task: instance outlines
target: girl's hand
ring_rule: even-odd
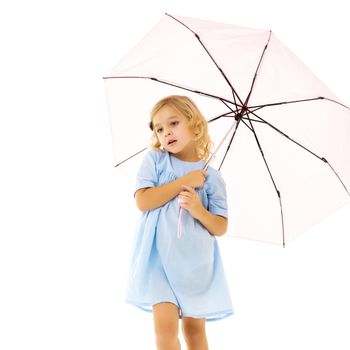
[[[204,208],[200,199],[193,187],[185,185],[181,185],[184,189],[184,191],[180,192],[178,201],[179,201],[180,208],[181,207],[189,211],[192,216],[196,219],[199,217],[202,212]]]
[[[184,176],[186,185],[195,188],[202,188],[206,179],[207,173],[205,170],[195,170],[190,172]]]

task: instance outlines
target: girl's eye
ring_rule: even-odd
[[[174,126],[180,123],[177,121],[173,121],[175,122],[171,122],[170,125]],[[158,133],[159,133],[163,131],[163,128],[160,128],[155,131]]]

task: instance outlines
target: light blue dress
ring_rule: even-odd
[[[178,239],[177,234],[179,207],[177,196],[160,207],[149,211],[141,212],[140,219],[136,232],[126,296],[126,302],[141,308],[146,311],[152,311],[152,305],[162,302],[171,302],[177,305],[180,311],[180,317],[206,318],[207,321],[217,320],[233,314],[232,304],[216,237],[208,232],[209,231],[184,208],[182,215],[182,237]],[[194,170],[203,169],[205,161],[189,162],[180,160],[165,151],[149,149],[146,154],[137,175],[135,191],[142,188],[164,185]],[[196,190],[202,202],[203,206],[213,214],[228,217],[225,183],[221,176],[220,172],[209,166],[207,170],[207,176],[204,187]]]

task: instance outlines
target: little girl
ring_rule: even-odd
[[[189,349],[209,349],[205,331],[205,321],[221,319],[233,313],[230,295],[226,281],[216,237],[225,234],[227,227],[227,205],[225,184],[219,172],[210,166],[204,170],[212,145],[208,132],[207,122],[192,100],[185,96],[174,95],[162,99],[152,108],[149,126],[153,132],[152,147],[145,156],[138,172],[135,190],[136,205],[142,212],[137,231],[130,272],[127,294],[127,302],[147,311],[153,311],[157,350],[181,349],[178,338],[179,318],[181,318],[184,337]],[[183,214],[179,218],[180,207]]]

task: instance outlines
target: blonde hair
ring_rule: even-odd
[[[149,126],[153,132],[151,139],[151,147],[155,149],[161,149],[161,145],[157,136],[156,131],[153,127],[153,120],[156,113],[164,106],[170,106],[186,117],[190,130],[196,134],[196,153],[200,160],[207,161],[211,154],[211,150],[214,144],[210,138],[208,131],[208,125],[206,120],[194,102],[188,96],[172,95],[161,99],[153,107],[150,114],[150,121]]]

